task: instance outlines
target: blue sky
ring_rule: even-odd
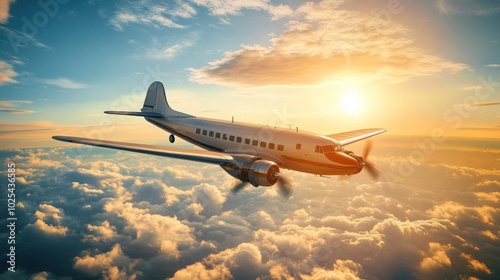
[[[71,127],[78,126],[82,129],[104,123],[123,124],[128,121],[139,124],[140,120],[103,118],[102,111],[116,108],[139,110],[147,85],[158,79],[164,83],[171,102],[179,110],[208,117],[229,118],[233,115],[242,121],[266,124],[276,115],[275,111],[287,111],[289,122],[307,130],[326,134],[369,126],[386,126],[394,135],[425,134],[437,126],[445,126],[450,135],[463,137],[471,135],[462,131],[463,127],[476,129],[478,138],[498,137],[498,106],[488,106],[475,111],[457,112],[456,106],[465,103],[498,101],[499,59],[497,50],[500,43],[498,8],[495,1],[373,1],[368,4],[355,1],[275,2],[260,0],[242,2],[222,1],[57,1],[35,3],[26,1],[2,1],[0,101],[3,122],[35,131],[46,130],[74,132]],[[39,138],[38,146],[52,146],[49,135],[32,134],[30,138]],[[14,141],[24,146],[34,145],[21,141],[28,135],[13,134],[3,142]],[[464,120],[458,130],[452,116],[442,116],[449,110]],[[346,111],[342,100],[349,104],[358,103],[355,113]],[[408,109],[404,113],[406,123],[392,116],[401,113],[401,103]],[[233,104],[246,104],[235,109]],[[476,91],[484,91],[478,99]]]

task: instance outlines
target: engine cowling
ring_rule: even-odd
[[[267,160],[257,159],[247,160],[249,159],[237,159],[233,164],[226,166],[222,166],[229,174],[236,178],[249,183],[256,187],[261,186],[272,186],[278,181],[280,172],[279,168],[276,163]]]
[[[351,151],[345,151],[346,154],[354,158],[358,162],[359,166],[357,173],[359,173],[362,169],[365,164],[364,161],[363,157]]]

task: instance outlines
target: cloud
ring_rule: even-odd
[[[68,233],[68,228],[62,225],[63,215],[61,210],[51,205],[47,204],[43,204],[39,205],[39,210],[37,210],[34,215],[37,219],[35,223],[27,225],[28,228],[32,227],[46,234],[51,235],[57,235],[64,236]]]
[[[29,45],[33,45],[33,46],[46,49],[50,49],[50,47],[39,41],[33,36],[27,33],[25,33],[21,31],[10,29],[4,26],[0,26],[0,30],[4,31],[7,35],[10,45],[15,53],[18,53],[20,50],[20,48],[23,48]],[[15,63],[17,62],[12,62]]]
[[[224,1],[216,0],[193,0],[194,3],[200,6],[206,7],[212,15],[219,16],[236,15],[240,14],[241,10],[245,9],[256,10],[262,10],[266,11],[271,15],[273,20],[292,15],[293,11],[289,6],[281,4],[276,6],[269,4],[270,0],[262,0],[240,1],[222,0]]]
[[[13,78],[17,76],[18,74],[13,70],[13,66],[10,64],[4,61],[0,60],[0,85],[7,83],[14,83],[16,82]]]
[[[16,1],[14,0],[0,0],[0,23],[2,23],[2,24],[7,22],[9,18],[9,14],[10,4]]]
[[[493,68],[500,68],[500,64],[489,64],[485,65],[486,67]]]
[[[16,104],[32,104],[32,101],[26,100],[0,100],[0,106],[5,107],[14,107],[18,105]]]
[[[118,31],[123,31],[125,26],[132,24],[137,24],[151,26],[157,28],[165,27],[168,28],[184,28],[186,27],[173,21],[179,18],[183,19],[190,18],[196,14],[196,10],[187,3],[179,1],[175,1],[175,3],[162,3],[160,4],[154,1],[146,0],[140,1],[129,1],[125,4],[120,6],[113,17],[109,21],[112,26]]]
[[[458,150],[439,146],[434,153],[460,154],[460,162],[450,158],[448,162],[414,164],[414,173],[397,182],[383,176],[375,183],[364,172],[344,182],[291,171],[285,174],[298,185],[287,202],[275,194],[276,188],[247,188],[235,195],[229,190],[234,179],[216,166],[100,149],[90,153],[76,153],[74,147],[58,148],[2,150],[0,156],[6,162],[16,163],[16,197],[22,202],[15,211],[18,218],[16,254],[24,257],[18,268],[26,278],[49,277],[121,279],[125,278],[148,279],[232,278],[291,279],[301,278],[374,279],[414,278],[423,279],[474,277],[496,279],[500,272],[497,265],[500,252],[500,239],[495,237],[500,231],[500,215],[498,185],[500,175],[493,165],[483,162],[497,158],[498,151],[484,149],[484,141],[461,142]],[[404,156],[392,157],[397,145],[389,145],[388,151],[379,146],[372,159],[383,172],[397,172],[398,164],[409,161]],[[401,143],[404,155],[411,152],[411,141]],[[6,174],[0,174],[0,180],[6,180]]]
[[[136,273],[133,273],[134,264],[131,259],[124,254],[119,244],[115,244],[109,252],[99,254],[94,256],[86,255],[82,257],[75,257],[75,262],[74,267],[92,276],[97,276],[101,271],[103,279],[114,279],[135,278],[137,277]]]
[[[34,113],[34,111],[32,110],[24,110],[14,109],[0,108],[0,112],[8,113],[13,114],[27,114]]]
[[[281,4],[279,5],[271,5],[269,0],[235,1],[228,1],[200,0],[188,1],[178,0],[170,2],[162,2],[150,0],[134,1],[130,1],[125,5],[121,5],[110,20],[110,24],[118,31],[123,31],[125,26],[136,24],[145,25],[157,28],[165,27],[168,28],[186,28],[185,25],[178,23],[184,19],[190,19],[198,13],[194,6],[203,7],[207,8],[210,14],[214,16],[221,17],[240,15],[242,10],[259,10],[268,12],[271,16],[271,20],[275,20],[292,15],[293,11],[289,6]],[[221,18],[222,23],[229,23],[228,18]]]
[[[257,246],[247,243],[243,243],[232,249],[228,249],[219,253],[210,255],[201,261],[187,267],[176,272],[172,279],[244,279],[242,278],[251,279],[257,277],[262,270],[262,256]]]
[[[41,82],[47,84],[56,86],[67,89],[81,89],[87,87],[87,85],[73,81],[69,79],[65,78],[58,78],[56,79],[47,79],[41,80]]]
[[[167,38],[161,40],[154,37],[152,43],[147,46],[143,46],[137,43],[143,50],[141,50],[141,55],[145,54],[146,57],[157,60],[159,59],[170,60],[175,57],[179,55],[183,50],[192,46],[199,36],[195,34],[191,34],[187,39],[180,40],[173,44],[169,46],[165,46],[165,42],[170,40]]]
[[[368,13],[341,9],[342,1],[322,1],[318,3],[306,3],[296,10],[284,33],[272,39],[270,48],[258,45],[244,46],[239,50],[226,53],[222,59],[211,62],[209,66],[198,69],[191,69],[192,80],[201,83],[253,86],[285,85],[292,86],[324,84],[348,80],[388,79],[394,82],[401,81],[414,76],[426,76],[442,72],[458,72],[470,67],[461,63],[455,63],[427,53],[420,48],[412,46],[412,38],[409,31],[403,26]]]
[[[451,266],[451,261],[448,256],[446,252],[452,248],[450,245],[442,245],[432,241],[429,245],[429,252],[425,255],[429,255],[423,259],[420,265],[423,270],[430,270],[447,266],[447,267]]]
[[[19,103],[20,104],[31,104],[32,102],[33,101],[25,100],[0,100],[0,112],[2,112],[14,114],[25,114],[34,113],[34,111],[30,110],[26,110],[10,108],[1,108],[4,107],[17,107]]]
[[[191,45],[189,44],[182,44],[184,45],[179,44],[175,44],[175,45],[162,49],[154,48],[149,50],[147,55],[152,58],[155,59],[171,59],[177,54],[185,47]]]
[[[491,270],[483,263],[475,259],[471,256],[465,253],[462,253],[461,256],[467,260],[470,268],[471,268],[477,271],[481,271],[487,274],[491,274]]]
[[[309,279],[339,279],[337,280],[346,279],[364,279],[358,276],[363,267],[359,264],[350,260],[337,260],[333,266],[333,270],[326,269],[322,268],[314,268],[311,275],[301,275],[301,278],[306,280]]]
[[[494,15],[500,13],[500,9],[498,6],[496,1],[492,0],[439,0],[434,2],[440,13],[447,15],[462,15],[485,16],[489,16]]]

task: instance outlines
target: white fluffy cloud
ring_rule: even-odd
[[[383,177],[375,184],[365,173],[355,176],[349,181],[321,178],[301,173],[287,172],[297,186],[289,201],[273,195],[274,188],[246,188],[234,196],[229,190],[234,180],[218,167],[120,152],[73,154],[71,148],[56,149],[6,150],[1,152],[6,161],[15,161],[20,179],[17,194],[20,203],[17,212],[19,216],[18,251],[27,263],[19,263],[19,269],[31,277],[83,277],[112,279],[129,278],[144,279],[159,278],[190,279],[194,277],[211,278],[329,279],[446,278],[458,277],[495,278],[500,272],[496,266],[500,252],[498,192],[495,187],[500,175],[496,170],[420,162],[414,164],[415,172],[401,181],[393,181]],[[408,161],[403,157],[393,158],[377,151],[378,157],[372,158],[384,172],[397,172],[397,165]],[[48,257],[40,260],[40,253]]]

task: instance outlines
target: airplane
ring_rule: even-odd
[[[174,110],[168,104],[163,84],[157,80],[151,84],[147,91],[144,103],[140,112],[120,111],[104,111],[109,114],[144,117],[146,121],[170,133],[169,142],[174,143],[176,136],[205,150],[200,150],[159,146],[66,136],[52,136],[53,139],[61,141],[115,149],[146,154],[220,165],[228,173],[240,181],[231,189],[236,193],[249,183],[255,187],[261,186],[270,187],[277,183],[282,195],[287,197],[291,194],[292,183],[282,175],[280,169],[293,170],[322,176],[331,175],[353,175],[365,168],[373,178],[378,178],[379,171],[367,158],[372,146],[370,140],[365,146],[363,156],[343,148],[347,145],[377,135],[387,130],[378,128],[364,129],[328,135],[323,135],[292,129],[288,129],[237,122],[198,117]]]

